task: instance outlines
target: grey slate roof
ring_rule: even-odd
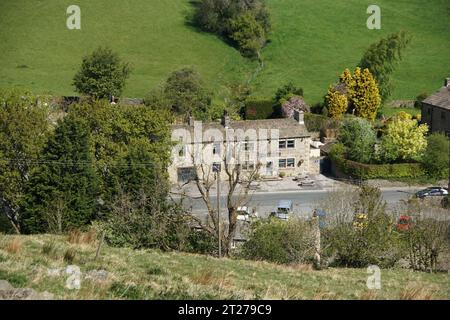
[[[245,131],[249,129],[255,129],[258,133],[258,130],[263,129],[269,130],[274,129],[279,129],[279,138],[301,138],[310,137],[310,134],[304,125],[291,118],[285,118],[281,119],[254,120],[240,121],[231,121],[228,128],[236,130],[240,129]],[[203,130],[214,129],[220,130],[221,132],[225,133],[225,127],[219,122],[208,122],[206,123],[202,123]],[[190,130],[193,134],[194,127],[187,124],[178,124],[176,125],[172,125],[172,130],[184,128],[182,129]]]
[[[440,90],[433,94],[423,101],[423,103],[434,106],[450,110],[450,87],[442,87]]]

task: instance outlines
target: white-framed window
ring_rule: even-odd
[[[181,158],[185,156],[186,154],[186,147],[183,142],[183,138],[181,137],[179,137],[179,142],[180,146],[179,147],[178,156]]]
[[[286,147],[286,140],[279,140],[279,149],[285,149]]]
[[[252,161],[243,161],[241,165],[242,170],[247,171],[251,171],[255,169],[255,163]]]
[[[279,168],[295,168],[295,158],[280,158],[279,161]]]
[[[221,143],[219,142],[215,142],[213,143],[213,147],[212,151],[213,155],[219,155],[220,157],[221,149]]]
[[[287,140],[287,148],[295,148],[295,141],[294,139],[291,139]]]
[[[295,168],[295,158],[289,158],[285,160],[287,161],[287,167],[290,168]]]
[[[243,150],[246,151],[253,151],[254,149],[254,143],[252,142],[247,141],[243,142]]]

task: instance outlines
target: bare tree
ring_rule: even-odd
[[[213,165],[201,163],[195,165],[197,175],[195,179],[195,184],[206,207],[208,216],[206,222],[197,219],[197,221],[203,229],[218,238],[220,237],[224,256],[229,256],[232,243],[236,230],[237,224],[238,208],[247,204],[251,198],[250,189],[251,191],[251,184],[257,180],[259,176],[258,172],[261,164],[256,164],[249,170],[243,168],[241,164],[230,161],[228,157],[224,156],[222,163],[225,176],[225,180],[226,188],[223,190],[226,195],[226,201],[227,213],[224,221],[218,219],[217,209],[212,200],[212,188],[216,185],[219,173],[213,173]]]

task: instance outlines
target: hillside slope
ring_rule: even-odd
[[[134,71],[129,81],[125,92],[126,96],[144,96],[149,89],[161,83],[171,71],[186,66],[193,66],[202,73],[211,89],[219,93],[223,91],[223,85],[231,81],[248,81],[257,64],[242,58],[236,50],[230,47],[215,36],[197,31],[186,23],[186,18],[194,10],[189,0],[133,0],[129,1],[109,0],[80,0],[76,2],[81,7],[81,30],[67,30],[66,25],[68,3],[55,0],[8,0],[0,2],[0,87],[21,85],[38,93],[73,94],[71,80],[81,61],[81,57],[100,45],[110,45],[132,64]],[[307,100],[311,103],[320,101],[329,84],[335,81],[344,68],[355,66],[369,44],[390,33],[406,29],[414,37],[404,61],[393,77],[394,91],[393,98],[410,99],[424,91],[431,93],[442,85],[442,79],[449,76],[450,56],[450,3],[446,0],[420,0],[400,1],[380,0],[376,3],[382,8],[382,30],[370,30],[366,28],[367,8],[372,2],[357,0],[340,1],[324,0],[266,0],[272,14],[273,30],[270,43],[263,51],[265,68],[252,82],[256,90],[255,95],[270,96],[284,82],[291,80],[304,87]]]
[[[262,262],[255,262],[242,260],[218,259],[206,256],[178,253],[164,253],[152,250],[137,250],[103,247],[99,259],[94,261],[97,246],[96,242],[80,244],[69,243],[68,238],[45,235],[16,237],[0,235],[0,280],[7,280],[16,288],[30,287],[40,292],[47,291],[53,293],[57,299],[400,299],[450,299],[450,284],[447,274],[430,274],[398,269],[381,270],[381,290],[368,290],[366,284],[368,275],[365,269],[339,269],[333,268],[317,271],[306,265],[283,266]],[[81,285],[79,290],[70,290],[66,288],[68,277],[65,270],[69,264],[79,266],[81,270]]]

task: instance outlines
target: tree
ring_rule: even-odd
[[[339,92],[335,87],[331,86],[330,87],[327,94],[325,99],[325,103],[327,107],[328,113],[331,118],[338,119],[342,119],[348,108],[348,100],[346,95]]]
[[[230,23],[232,32],[230,36],[237,43],[240,50],[243,55],[249,57],[256,57],[260,60],[260,52],[266,42],[265,33],[263,28],[257,21],[254,15],[248,12],[246,12],[230,20]]]
[[[160,185],[163,186],[167,178],[165,172],[170,159],[171,142],[170,137],[170,124],[173,120],[171,113],[167,110],[154,109],[144,106],[111,105],[104,101],[98,101],[92,104],[77,105],[72,107],[69,112],[73,117],[85,121],[90,131],[95,170],[100,179],[100,198],[102,203],[99,209],[102,218],[110,213],[113,205],[117,200],[119,193],[124,193],[129,196],[139,194],[142,186],[150,182],[154,171],[149,171],[153,165],[159,168]]]
[[[386,129],[381,139],[378,156],[381,160],[386,162],[405,161],[415,161],[420,160],[427,147],[427,141],[425,135],[428,131],[427,124],[419,125],[416,120],[404,120],[397,117],[394,117],[388,124]]]
[[[383,101],[385,100],[390,96],[392,89],[390,82],[390,76],[394,71],[399,62],[402,60],[403,52],[410,42],[410,38],[406,32],[402,31],[397,33],[392,34],[385,38],[371,45],[367,50],[359,63],[359,67],[363,69],[367,68],[372,73],[378,84]]]
[[[448,177],[449,165],[449,142],[447,136],[441,133],[432,133],[428,138],[427,148],[421,161],[428,175],[433,178],[438,179],[442,179]]]
[[[28,184],[21,224],[26,233],[37,233],[46,232],[61,233],[77,228],[82,228],[89,224],[95,217],[96,213],[98,185],[98,179],[94,169],[91,152],[90,136],[88,128],[85,123],[69,115],[61,121],[55,131],[54,135],[50,138],[42,152],[42,159],[37,167],[32,173]]]
[[[341,115],[342,110],[349,109],[357,116],[372,121],[376,118],[377,112],[381,104],[381,99],[377,85],[373,77],[368,69],[361,70],[360,68],[356,68],[353,75],[348,68],[343,72],[339,79],[339,83],[329,89],[328,94],[326,98],[326,102],[328,114],[330,114],[330,107],[332,108],[334,117]],[[345,99],[338,94],[346,96],[348,103],[347,109],[344,105]]]
[[[374,147],[377,140],[376,134],[371,125],[367,120],[359,118],[353,118],[345,121],[341,129],[337,140],[344,145],[346,150],[346,157],[351,160],[364,163],[370,163],[374,155]]]
[[[172,109],[176,114],[186,116],[184,117],[193,116],[204,121],[208,116],[208,109],[211,105],[212,97],[211,93],[206,90],[201,77],[199,73],[192,69],[188,68],[185,68],[178,71],[173,72],[168,78],[164,87],[164,96],[170,101]]]
[[[195,150],[191,155],[196,173],[195,184],[206,207],[208,212],[208,217],[206,223],[196,219],[201,228],[209,234],[221,240],[223,251],[223,255],[228,256],[230,253],[232,242],[236,232],[237,224],[238,208],[247,204],[250,199],[250,185],[257,180],[260,164],[255,164],[253,168],[248,170],[244,170],[241,164],[237,163],[236,158],[228,156],[235,151],[237,156],[243,156],[238,151],[239,147],[235,146],[231,143],[227,143],[223,152],[221,166],[226,176],[225,181],[226,187],[222,190],[225,194],[227,211],[225,222],[218,219],[218,214],[212,198],[212,189],[217,183],[217,174],[213,172],[213,165],[198,159]],[[219,236],[219,229],[221,231]]]
[[[355,110],[355,114],[359,117],[361,117],[371,121],[375,120],[378,110],[381,104],[381,99],[377,85],[372,75],[368,69],[364,69],[362,73],[360,68],[357,68],[355,71],[353,76],[354,86],[351,90],[351,104]]]
[[[49,111],[44,102],[39,100],[29,93],[13,90],[11,91],[0,91],[0,209],[1,215],[5,215],[15,233],[20,233],[20,227],[19,223],[21,203],[23,199],[25,191],[25,187],[30,177],[30,173],[36,165],[42,148],[46,142],[51,130],[48,119]]]
[[[91,54],[83,58],[81,67],[74,77],[73,84],[78,92],[81,94],[85,94],[97,99],[107,98],[111,96],[120,96],[125,85],[126,80],[129,76],[130,70],[128,63],[122,62],[118,55],[108,48],[102,48],[100,47]]]
[[[244,55],[253,56],[258,56],[260,49],[264,46],[271,27],[269,13],[263,1],[259,0],[201,0],[197,5],[193,21],[195,25],[205,31],[214,33],[221,37],[234,42]]]

